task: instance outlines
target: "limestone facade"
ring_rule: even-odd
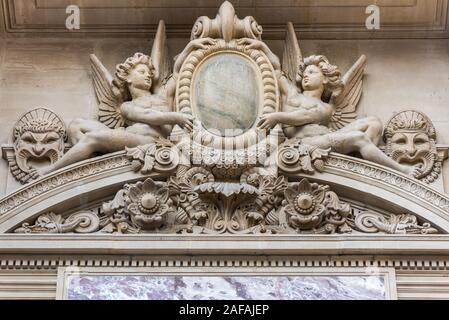
[[[286,1],[240,1],[235,7],[238,18],[226,25],[226,7],[216,15],[221,2],[201,8],[199,3],[181,14],[182,0],[170,7],[139,1],[131,9],[119,0],[113,5],[126,14],[116,26],[100,19],[96,27],[70,33],[59,27],[62,1],[37,1],[37,7],[28,7],[26,1],[6,1],[2,2],[2,37],[0,41],[0,138],[4,160],[0,161],[0,298],[62,298],[61,275],[68,266],[126,273],[135,268],[149,272],[155,268],[166,270],[168,274],[182,273],[185,268],[216,268],[221,272],[235,268],[256,274],[259,268],[278,268],[281,274],[322,267],[329,275],[340,270],[385,268],[392,277],[391,299],[431,299],[448,298],[449,250],[449,108],[449,56],[448,1],[436,0],[424,7],[423,1],[400,1],[392,8],[388,2],[378,4],[386,14],[388,27],[377,32],[364,30],[364,5],[340,1],[330,9],[328,1],[315,1],[299,6]],[[292,138],[279,145],[279,170],[276,176],[248,167],[239,167],[231,172],[206,163],[183,168],[182,157],[169,153],[167,141],[132,145],[94,155],[42,177],[29,172],[12,170],[11,162],[40,163],[32,147],[18,153],[17,140],[31,141],[23,133],[30,132],[35,145],[40,133],[60,132],[55,138],[58,145],[50,164],[62,158],[79,140],[66,139],[65,130],[76,119],[98,120],[98,87],[93,86],[92,53],[113,78],[116,65],[141,51],[158,62],[165,53],[167,61],[174,61],[178,53],[187,52],[178,71],[181,79],[175,87],[174,110],[187,115],[184,130],[190,126],[190,116],[196,116],[195,99],[182,100],[189,60],[204,67],[198,55],[218,57],[220,50],[232,51],[233,60],[248,56],[250,75],[269,70],[252,90],[260,96],[256,113],[267,117],[284,109],[282,91],[275,64],[268,51],[231,41],[249,37],[259,42],[258,26],[245,30],[245,16],[253,16],[264,28],[263,43],[284,63],[286,21],[293,21],[302,57],[324,56],[348,78],[355,62],[365,55],[367,64],[357,66],[363,74],[363,94],[356,102],[355,121],[377,117],[385,130],[373,136],[379,150],[399,164],[424,168],[422,174],[412,175],[353,153],[312,144],[310,148]],[[17,122],[22,116],[37,108],[50,109],[60,120],[60,128],[28,122],[28,127]],[[189,37],[197,17],[206,15],[211,22],[209,32]],[[209,52],[198,47],[185,52],[194,37],[215,39]],[[249,146],[254,120],[250,116],[245,123],[242,145]],[[156,64],[153,81],[162,88],[162,63]],[[235,137],[214,138],[216,144],[237,144]],[[162,30],[158,19],[165,19],[167,39],[155,33]],[[418,144],[423,149],[419,156],[404,157]],[[96,6],[105,14],[108,10],[103,1],[96,1]],[[93,13],[82,7],[88,25]],[[203,90],[216,90],[212,97],[219,97],[220,89],[207,87]],[[213,137],[208,130],[203,130],[204,140]],[[201,107],[208,109],[207,94]],[[209,125],[219,111],[209,115]],[[193,77],[189,86],[199,88]],[[130,20],[140,27],[129,28]],[[328,30],[329,22],[339,26]],[[394,116],[405,111],[404,119]],[[276,8],[280,15],[268,14]],[[408,25],[399,25],[407,17]],[[229,123],[238,123],[234,115]],[[312,20],[318,13],[321,21]],[[138,20],[147,14],[149,20]]]

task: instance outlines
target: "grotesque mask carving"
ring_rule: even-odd
[[[39,108],[26,113],[21,117],[14,127],[14,135],[13,139],[14,145],[14,158],[10,160],[11,171],[15,178],[21,182],[25,183],[38,177],[36,170],[37,168],[49,165],[54,163],[63,155],[65,146],[64,142],[66,138],[66,129],[64,124],[58,116],[49,110],[41,108]]]
[[[439,162],[436,144],[436,132],[434,127],[429,118],[422,113],[417,111],[409,111],[401,112],[393,116],[388,123],[384,133],[384,137],[386,144],[386,153],[397,162],[402,164],[420,167],[420,173],[417,178],[429,183],[434,181],[438,176],[441,170],[441,163]]]

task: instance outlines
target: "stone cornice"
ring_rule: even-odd
[[[449,255],[449,235],[421,235],[417,236],[387,235],[313,235],[231,236],[223,235],[219,237],[203,235],[199,236],[180,235],[39,235],[0,235],[0,255],[30,255],[34,254],[59,255],[120,255],[212,255],[289,255],[411,255],[442,256]]]
[[[382,15],[382,26],[380,30],[366,30],[365,20],[368,16],[365,12],[366,7],[374,2],[362,0],[349,2],[344,0],[332,1],[317,0],[312,2],[304,1],[233,1],[240,15],[252,14],[264,25],[264,39],[283,39],[285,32],[285,24],[282,17],[289,16],[302,35],[302,39],[331,39],[416,38],[448,38],[447,0],[392,0],[375,2],[383,11],[389,12]],[[83,23],[80,30],[76,32],[66,30],[64,25],[66,1],[60,0],[45,1],[13,0],[1,0],[4,7],[2,17],[5,21],[5,32],[8,36],[25,35],[37,35],[66,36],[70,31],[70,36],[96,35],[101,36],[147,36],[156,32],[158,19],[164,19],[167,23],[169,36],[178,37],[188,37],[191,32],[191,24],[200,12],[210,16],[215,14],[215,9],[222,1],[202,1],[198,0],[182,1],[134,1],[132,6],[124,1],[97,0],[94,6],[80,0],[72,0],[70,4],[80,5]],[[276,15],[271,14],[276,8]]]

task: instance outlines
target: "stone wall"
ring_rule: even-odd
[[[13,38],[0,40],[1,77],[0,88],[0,144],[10,142],[13,124],[21,114],[36,107],[48,107],[61,116],[68,123],[76,117],[94,118],[96,114],[96,102],[90,77],[89,54],[94,52],[112,72],[115,65],[135,52],[149,52],[151,42],[143,38],[88,38],[64,38]],[[301,42],[304,55],[324,54],[345,72],[362,53],[368,56],[368,65],[364,88],[364,94],[359,107],[359,116],[376,115],[385,123],[393,112],[415,108],[427,114],[432,120],[437,130],[438,144],[449,144],[449,40],[433,39],[431,40],[305,40]],[[9,174],[6,161],[0,161],[0,196],[12,191],[19,186]],[[173,55],[181,51],[188,40],[171,38],[168,42]],[[283,41],[266,41],[276,53],[281,54]],[[449,193],[449,161],[443,167],[445,179],[445,190]]]

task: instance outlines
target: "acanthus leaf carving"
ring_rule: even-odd
[[[57,215],[53,213],[47,213],[39,216],[33,225],[25,223],[19,228],[14,231],[16,233],[37,234],[54,233],[74,233],[87,234],[96,232],[99,230],[100,222],[100,218],[93,212],[87,211],[83,211],[71,215],[65,219],[61,215]]]
[[[288,140],[281,145],[280,146],[278,152],[278,159],[277,164],[281,172],[290,173],[300,173],[302,172],[311,174],[316,171],[321,172],[324,168],[324,162],[332,149],[322,149],[318,147],[301,143],[300,139],[293,138]]]
[[[238,18],[232,5],[229,1],[225,1],[221,6],[217,15],[216,18],[212,19],[206,16],[199,17],[195,23],[191,35],[191,40],[210,37],[211,38],[221,38],[228,42],[233,39],[237,39],[247,37],[260,40],[263,30],[261,26],[257,23],[253,17],[249,16],[242,19]]]
[[[171,177],[169,181],[169,189],[170,195],[174,198],[176,202],[187,215],[192,225],[204,225],[208,216],[207,212],[208,208],[207,204],[203,203],[199,197],[196,187],[206,183],[213,183],[215,180],[214,176],[207,170],[203,168],[196,167],[190,169],[181,176]]]
[[[133,160],[136,170],[140,170],[143,174],[147,174],[153,171],[161,173],[171,173],[175,172],[180,162],[180,157],[178,148],[169,140],[163,138],[159,138],[149,144],[132,148],[126,148],[128,158],[129,157]]]
[[[207,169],[196,167],[188,170],[181,175],[169,178],[167,182],[155,181],[149,178],[139,182],[125,185],[112,200],[104,203],[101,209],[88,211],[84,210],[64,218],[60,215],[49,213],[39,216],[33,225],[26,223],[16,229],[14,233],[129,233],[133,234],[148,233],[231,234],[351,234],[370,233],[393,234],[435,234],[440,232],[428,222],[421,223],[413,214],[396,214],[382,213],[370,210],[352,208],[351,203],[341,200],[329,186],[311,182],[307,179],[303,179],[299,182],[289,182],[284,176],[263,175],[264,170],[255,168],[242,175],[240,182],[219,182]]]
[[[420,225],[417,220],[416,216],[409,214],[393,215],[388,217],[372,212],[366,212],[358,215],[355,220],[355,227],[362,232],[371,233],[383,232],[389,234],[435,234],[439,233],[437,229],[433,227],[427,222]]]

